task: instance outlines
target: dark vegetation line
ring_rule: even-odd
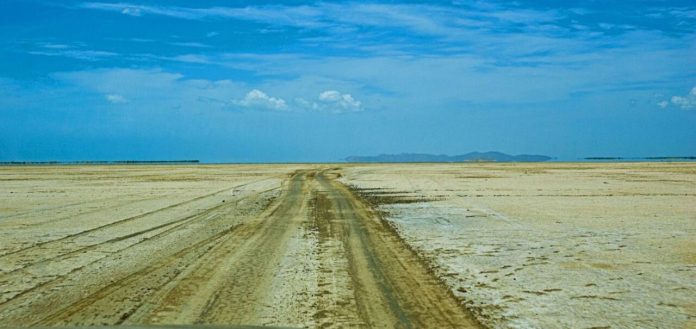
[[[116,161],[12,161],[0,162],[0,165],[63,165],[67,164],[71,165],[90,164],[111,165],[130,164],[197,164],[201,162],[198,160],[147,160],[143,161],[139,160],[120,160]]]
[[[509,155],[495,152],[473,153],[457,156],[422,154],[384,154],[376,156],[352,156],[345,158],[342,162],[355,163],[457,163],[480,162],[541,162],[552,161],[556,159],[542,155]],[[202,162],[198,160],[117,160],[115,161],[0,161],[0,166],[28,166],[35,165],[39,166],[50,165],[128,165],[151,164],[236,164],[291,164],[314,163],[333,163],[331,162],[314,162],[310,161],[288,162]],[[579,160],[593,161],[696,161],[696,156],[662,156],[640,157],[623,157],[603,156],[601,157],[585,157]]]

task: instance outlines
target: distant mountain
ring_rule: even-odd
[[[473,152],[465,154],[452,156],[446,155],[421,154],[413,153],[389,154],[383,154],[375,156],[350,156],[344,159],[348,162],[369,163],[400,163],[427,162],[541,162],[550,160],[551,157],[540,155],[510,155],[499,152]]]

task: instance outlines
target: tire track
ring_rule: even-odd
[[[120,199],[125,196],[119,195],[117,196],[113,196],[102,198],[88,200],[84,201],[76,202],[54,206],[40,208],[36,208],[31,210],[7,215],[3,216],[0,216],[0,221],[4,225],[6,225],[5,221],[11,219],[15,219],[24,217],[32,215],[35,216],[42,213],[53,212],[57,210],[66,209],[73,207],[80,206],[92,203],[106,202],[112,200]],[[23,225],[31,226],[38,225],[46,222],[42,222],[38,223],[28,223]],[[134,195],[126,195],[129,196],[135,197],[138,195],[132,194]],[[65,219],[69,219],[67,215]],[[140,201],[143,198],[139,198]]]
[[[340,222],[341,218],[336,218],[326,191],[319,187],[312,199],[312,222],[318,232],[320,249],[319,268],[317,309],[313,315],[315,322],[319,328],[364,327],[368,326],[363,320],[358,309],[355,296],[355,285],[349,273],[351,268],[343,242],[346,232]]]
[[[64,293],[54,294],[50,292],[65,287],[75,287],[65,291],[69,300],[77,300],[73,304],[77,305],[85,296],[76,295],[74,291],[100,289],[113,283],[114,279],[104,278],[101,274],[103,266],[112,269],[104,271],[106,275],[120,277],[116,282],[121,282],[116,294],[122,297],[117,300],[111,300],[105,309],[91,314],[83,314],[79,311],[66,313],[74,313],[74,317],[61,318],[65,323],[112,324],[126,320],[137,307],[131,309],[134,297],[142,296],[145,291],[148,296],[158,290],[160,286],[152,286],[151,282],[161,282],[162,286],[168,284],[163,279],[180,273],[186,268],[194,264],[207,252],[219,244],[212,245],[208,244],[199,248],[203,253],[196,252],[195,257],[181,254],[190,248],[178,249],[175,254],[162,250],[161,243],[152,240],[177,232],[191,231],[183,235],[184,239],[168,239],[176,244],[171,247],[186,246],[187,237],[193,234],[207,236],[206,241],[214,238],[210,232],[218,231],[217,235],[224,234],[226,239],[236,235],[231,234],[233,225],[236,231],[248,216],[253,216],[253,212],[258,210],[259,201],[267,200],[263,195],[279,187],[258,191],[235,201],[224,203],[234,210],[246,213],[242,215],[225,211],[215,213],[216,219],[209,216],[199,217],[196,223],[189,222],[180,224],[179,228],[190,227],[184,230],[170,229],[146,240],[140,241],[135,245],[147,242],[150,250],[154,247],[157,254],[143,256],[142,251],[132,251],[127,253],[145,259],[135,260],[136,264],[153,259],[159,264],[163,264],[160,259],[178,259],[175,266],[154,267],[150,266],[145,267],[137,266],[137,273],[146,272],[158,269],[163,275],[137,280],[128,269],[122,261],[115,262],[105,259],[99,259],[71,271],[61,276],[23,293],[25,298],[21,301],[12,300],[12,305],[1,305],[0,310],[0,317],[13,323],[27,325],[28,320],[53,309],[64,308],[65,298],[60,298]],[[109,313],[104,311],[117,308],[124,308],[124,312],[115,317],[104,317],[101,322],[94,322],[99,315]],[[127,255],[125,251],[136,246],[132,245],[107,257],[113,259],[123,257],[118,255]],[[253,197],[258,201],[241,203],[239,202]],[[47,322],[60,318],[56,313]],[[35,298],[48,292],[50,293],[44,298]],[[127,278],[131,278],[129,286],[124,283]],[[88,308],[75,306],[74,310]],[[105,297],[113,295],[104,293]],[[222,229],[214,229],[220,225]],[[124,272],[120,276],[117,272]],[[165,264],[175,264],[170,262]]]
[[[65,250],[52,260],[47,259],[30,266],[38,268],[52,262],[67,262],[84,252],[108,252],[110,247],[141,237],[146,238],[60,275],[47,276],[46,281],[1,304],[0,317],[13,325],[105,325],[138,324],[277,325],[322,327],[479,328],[465,308],[429,270],[426,264],[370,206],[337,180],[332,170],[306,170],[292,173],[282,183],[280,196],[262,210],[249,205],[255,212],[248,214],[235,201],[213,205],[194,214],[107,239],[96,244]],[[242,197],[259,199],[274,188]],[[19,278],[32,267],[12,272],[12,278]],[[55,242],[57,246],[73,241],[69,238]],[[206,195],[211,196],[230,189],[226,189]],[[44,243],[43,248],[55,247]]]
[[[115,221],[108,224],[85,230],[56,239],[47,241],[40,242],[28,247],[5,253],[0,255],[0,259],[33,249],[42,247],[51,244],[64,244],[69,243],[69,240],[92,233],[132,222],[157,213],[190,204],[203,199],[215,196],[222,193],[242,187],[274,178],[269,178],[260,180],[225,188],[211,193],[200,196],[181,202],[177,203],[140,214]]]
[[[233,256],[226,262],[228,270],[225,274],[227,278],[214,295],[210,297],[194,323],[219,324],[253,324],[268,325],[268,323],[259,323],[258,314],[262,306],[265,296],[269,295],[268,287],[273,279],[273,271],[278,263],[291,232],[299,226],[300,222],[292,220],[295,216],[302,216],[304,208],[308,200],[307,177],[312,177],[303,171],[293,175],[290,181],[288,190],[282,198],[277,207],[273,209],[254,231],[254,235],[248,238]]]
[[[132,319],[155,324],[163,309],[170,310],[164,317],[167,323],[172,323],[172,319],[181,318],[179,312],[172,313],[171,309],[176,305],[176,299],[171,296],[180,296],[183,290],[194,291],[202,283],[220,282],[220,280],[210,280],[212,276],[221,276],[219,263],[240,250],[249,251],[254,248],[253,237],[259,233],[259,226],[269,226],[269,222],[263,217],[235,226],[233,230],[223,232],[211,238],[215,240],[177,253],[154,265],[147,267],[103,288],[86,298],[58,312],[35,323],[40,325],[83,324],[121,324]],[[210,302],[215,300],[207,289],[204,295],[205,306],[211,307]],[[283,203],[277,203],[273,206],[268,207],[267,213],[275,213]],[[197,308],[191,306],[191,298],[185,298],[188,313]],[[100,319],[89,318],[94,313]],[[147,305],[158,305],[157,310]]]
[[[19,224],[24,228],[29,228],[39,226],[48,223],[57,223],[66,220],[74,219],[77,216],[84,216],[91,215],[106,211],[105,209],[98,207],[97,209],[64,216],[53,219],[49,219],[44,221],[37,221]],[[119,208],[127,205],[131,205],[136,202],[145,202],[158,199],[162,199],[165,195],[159,195],[147,198],[137,197],[137,195],[127,195],[126,197],[133,197],[130,200],[120,203],[114,205],[110,204],[110,208]],[[78,205],[86,205],[106,202],[106,201],[123,199],[125,196],[117,196],[98,200],[92,200],[81,203]],[[59,209],[66,209],[62,207],[56,207]],[[33,215],[30,213],[26,215]]]
[[[15,281],[14,285],[18,286],[26,282],[26,278],[24,274],[32,267],[37,267],[44,266],[48,262],[57,263],[61,261],[69,260],[70,256],[75,255],[103,247],[108,244],[119,242],[139,236],[159,229],[166,228],[165,230],[154,235],[143,239],[116,251],[107,251],[106,254],[116,254],[138,246],[143,243],[152,241],[166,236],[175,232],[183,226],[225,215],[227,213],[215,214],[216,211],[226,208],[236,208],[230,203],[223,203],[195,214],[175,221],[155,226],[147,229],[111,239],[100,243],[71,251],[52,258],[45,259],[0,275],[0,281],[4,284],[12,284],[13,275]],[[0,306],[33,292],[47,285],[52,284],[67,277],[88,266],[100,261],[104,258],[110,256],[105,256],[93,260],[69,270],[67,273],[42,281],[38,280],[35,285],[28,288],[12,296],[0,298]],[[262,195],[278,188],[273,188],[242,197],[238,201]]]
[[[31,324],[31,326],[77,325],[103,324],[101,323],[84,323],[80,321],[68,321],[76,314],[105,300],[109,301],[111,308],[111,314],[96,313],[101,317],[112,318],[116,316],[118,320],[113,324],[118,324],[127,318],[128,310],[124,313],[118,312],[131,306],[123,300],[114,303],[108,298],[113,294],[125,291],[129,293],[128,300],[145,297],[132,294],[138,290],[143,291],[143,285],[146,293],[163,286],[167,282],[175,279],[180,272],[180,268],[186,266],[190,262],[204,254],[216,245],[222,243],[237,226],[214,235],[182,250],[141,270],[134,272],[123,278],[102,288],[96,292],[67,307],[57,310],[53,314],[43,318]],[[160,282],[162,278],[166,279],[164,283]],[[171,266],[176,263],[180,266]],[[157,280],[158,273],[161,278]]]
[[[333,215],[340,220],[328,221],[334,225],[329,230],[335,230],[341,238],[350,264],[350,273],[355,289],[355,297],[359,314],[364,323],[371,327],[421,328],[426,327],[451,328],[476,328],[481,327],[452,294],[435,278],[422,261],[370,208],[342,184],[329,178],[330,174],[323,172],[317,175],[317,180],[329,197]]]
[[[106,244],[118,242],[142,235],[165,227],[172,226],[172,227],[157,235],[171,231],[181,226],[195,221],[222,208],[231,208],[231,203],[223,203],[194,214],[172,221],[153,226],[146,229],[127,234],[96,243],[91,245],[87,245],[56,255],[45,255],[44,258],[37,261],[4,273],[0,274],[0,280],[3,275],[10,274],[47,261],[53,261],[67,257],[72,255],[89,251],[102,246]],[[272,188],[263,191],[257,192],[251,195],[244,196],[235,200],[236,202],[268,192],[279,188]],[[40,248],[41,252],[56,250],[59,248],[43,245],[41,246],[36,246],[33,248]],[[70,243],[64,241],[62,243]],[[76,235],[71,238],[76,238]]]
[[[240,266],[234,260],[237,254],[244,252],[245,248],[254,248],[254,236],[259,233],[259,228],[268,224],[266,215],[262,215],[255,219],[240,225],[235,231],[233,236],[201,258],[182,275],[182,279],[159,292],[158,303],[147,310],[144,304],[139,307],[131,322],[138,323],[201,323],[200,318],[209,310],[219,297],[221,288],[230,275],[230,268]],[[272,213],[281,202],[277,202],[274,206],[268,207],[265,213]]]

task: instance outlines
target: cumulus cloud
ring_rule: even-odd
[[[126,98],[119,94],[107,94],[106,96],[105,94],[105,98],[109,103],[116,104],[120,104],[127,103],[128,101]]]
[[[345,94],[335,90],[327,90],[320,93],[316,100],[317,101],[310,102],[303,99],[297,101],[302,105],[307,106],[315,110],[337,112],[350,112],[361,111],[363,110],[362,103],[349,94]]]
[[[276,110],[283,110],[287,109],[286,101],[280,98],[272,97],[260,90],[254,89],[247,93],[243,99],[234,101],[234,103],[240,106],[251,108],[258,108]]]
[[[666,99],[658,103],[658,107],[665,108],[670,105],[670,104],[685,110],[689,110],[696,109],[696,86],[691,89],[691,91],[685,96],[672,96],[669,102]]]
[[[679,106],[683,109],[691,109],[696,108],[696,87],[693,87],[690,92],[687,96],[673,96],[671,99],[672,104]]]

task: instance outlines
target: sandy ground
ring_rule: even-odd
[[[425,261],[406,243],[372,205],[337,180],[343,171],[323,166],[200,166],[94,166],[0,167],[0,325],[13,327],[178,324],[241,325],[286,327],[475,328],[480,326],[461,302],[439,279]]]
[[[97,166],[0,167],[0,327],[189,324],[334,328],[343,327],[420,328],[696,328],[696,163],[648,163],[606,164],[544,163],[536,164],[287,165]]]
[[[494,328],[696,328],[696,163],[646,163],[609,164],[543,163],[539,164],[432,164],[349,166],[344,168],[342,181],[360,188],[363,195],[381,210],[409,245],[431,265],[437,275],[484,325]]]

